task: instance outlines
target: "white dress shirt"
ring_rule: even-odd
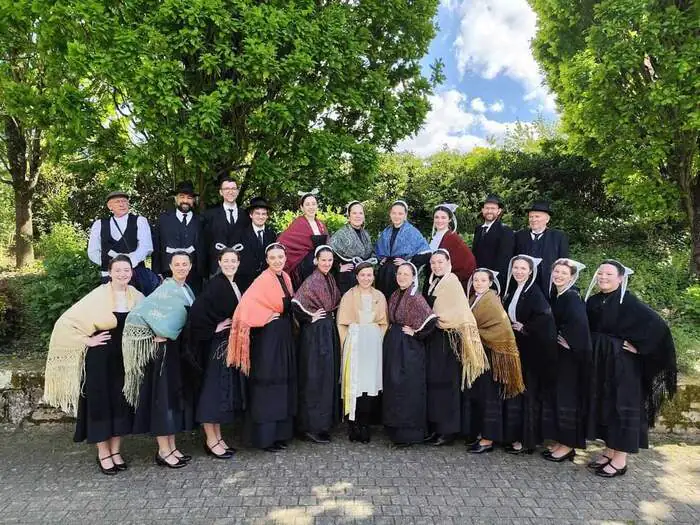
[[[178,222],[182,222],[183,217],[186,217],[186,226],[187,224],[188,226],[191,221],[193,216],[193,212],[191,211],[190,211],[185,214],[180,211],[181,210],[176,210],[176,215]]]
[[[138,216],[136,224],[137,228],[137,245],[132,252],[124,254],[130,258],[132,266],[136,266],[145,260],[153,251],[151,232],[148,222],[145,217]],[[92,226],[90,232],[88,247],[88,256],[91,261],[98,265],[102,265],[101,250],[101,219],[97,219]],[[122,232],[126,232],[129,214],[126,214],[118,218],[112,216],[110,222],[110,233],[113,239],[118,240],[122,238]],[[119,254],[111,250],[108,254],[112,259]],[[102,272],[103,276],[108,272]]]
[[[231,216],[230,211],[234,211],[233,212],[234,223],[238,221],[238,208],[235,202],[232,206],[225,203],[224,202],[223,206],[225,213],[225,215],[227,222],[231,223]]]
[[[516,316],[516,310],[518,301],[526,283],[526,282],[522,283],[519,283],[515,291],[514,292],[513,297],[508,307],[508,316],[512,322],[518,322]]]
[[[492,222],[484,222],[482,226],[482,233],[484,234],[488,233],[488,232],[495,221],[490,221]]]

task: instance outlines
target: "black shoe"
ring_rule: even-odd
[[[329,433],[327,432],[318,433],[320,434],[318,435],[323,439],[330,443],[331,441],[331,437]]]
[[[613,466],[611,462],[604,466],[608,466],[615,471],[612,473],[607,472],[602,468],[600,468],[595,471],[595,475],[606,478],[612,478],[624,475],[627,471],[627,465],[619,469]]]
[[[547,457],[552,455],[552,450],[548,449],[545,449],[545,450],[541,452],[541,456],[547,459]]]
[[[261,449],[267,452],[273,453],[277,453],[283,450],[275,445],[272,445]]]
[[[234,448],[227,445],[224,448],[233,455],[235,455],[237,451],[238,450]],[[220,439],[217,443],[222,443],[224,439]]]
[[[594,470],[597,470],[606,466],[611,460],[612,459],[604,455],[602,455],[597,458],[594,459],[587,464],[587,468]],[[605,458],[605,461],[601,463],[597,461],[599,460],[597,459]]]
[[[350,421],[348,429],[348,437],[351,442],[361,441],[361,427],[357,424]]]
[[[230,459],[234,454],[227,449],[226,448],[224,453],[220,454],[215,453],[209,446],[205,441],[204,447],[206,454],[212,456],[217,459]],[[219,443],[218,441],[214,446],[218,445]]]
[[[360,441],[365,444],[370,442],[371,439],[370,428],[368,425],[362,425],[360,428]]]
[[[454,441],[454,437],[450,435],[439,435],[437,439],[432,443],[435,446],[450,446],[452,445]]]
[[[176,456],[173,456],[179,461],[174,464],[167,463],[166,459],[174,454],[174,451],[172,451],[167,455],[165,457],[161,457],[158,451],[157,451],[154,458],[156,465],[166,467],[173,469],[177,469],[185,467],[187,463]]]
[[[180,451],[177,449],[176,449],[172,452],[178,452],[183,455],[179,456],[176,456],[181,462],[188,463],[192,460],[192,456],[190,455],[184,454]]]
[[[542,457],[547,460],[552,462],[556,462],[573,461],[576,455],[575,449],[571,449],[568,453],[560,457],[556,457],[551,453]]]
[[[115,463],[113,458],[113,462],[118,471],[125,471],[129,468],[127,464],[124,460],[122,463]],[[110,457],[114,458],[114,456],[121,456],[120,452],[113,454]]]
[[[276,441],[274,444],[274,446],[280,450],[286,450],[288,447],[287,443],[283,441]]]
[[[398,442],[396,443],[392,443],[391,446],[392,448],[399,449],[403,449],[408,448],[412,446],[412,443]]]
[[[468,450],[471,453],[477,454],[488,453],[493,451],[494,447],[493,443],[489,445],[481,445],[478,440],[470,446]]]
[[[525,448],[525,447],[521,445],[522,446],[518,449],[514,448],[511,443],[511,445],[506,445],[504,448],[505,452],[510,454],[513,455],[532,454],[534,451],[534,449]]]
[[[323,438],[321,434],[317,434],[309,432],[305,432],[304,437],[308,440],[317,444],[325,444],[329,443],[329,440]]]
[[[118,474],[119,470],[113,463],[113,466],[109,468],[105,468],[102,464],[102,460],[105,460],[111,458],[111,456],[107,456],[103,458],[99,458],[99,456],[97,456],[97,462],[101,472],[106,475],[113,475]]]
[[[468,438],[469,439],[465,440],[465,446],[470,447],[471,447],[474,445],[479,443],[480,439],[478,438],[474,439]]]
[[[433,444],[437,441],[438,437],[439,437],[437,433],[433,432],[428,435],[423,439],[423,443],[428,444]]]

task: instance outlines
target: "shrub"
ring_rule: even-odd
[[[318,212],[317,216],[319,220],[325,224],[331,234],[335,232],[347,222],[345,215],[338,209],[328,208]],[[273,213],[271,219],[271,225],[280,233],[284,231],[299,214],[299,212],[287,210]]]
[[[20,334],[22,323],[22,312],[20,300],[15,290],[5,281],[0,281],[0,344],[4,345],[17,338]]]

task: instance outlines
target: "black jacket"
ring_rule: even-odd
[[[472,251],[477,261],[477,267],[484,267],[499,272],[499,280],[504,288],[509,261],[514,254],[514,248],[515,238],[512,229],[497,219],[491,226],[487,234],[483,234],[482,225],[478,225],[475,229]]]
[[[243,208],[239,207],[236,221],[233,225],[228,222],[225,208],[221,204],[215,207],[207,209],[203,214],[204,224],[204,241],[206,245],[207,255],[208,260],[207,265],[209,274],[215,274],[218,269],[218,254],[219,250],[215,247],[217,243],[230,247],[240,242],[240,233],[243,228],[250,224],[250,218],[247,210]]]
[[[551,272],[551,267],[555,260],[559,258],[569,257],[569,246],[567,236],[561,231],[547,228],[543,233],[541,238],[536,242],[531,239],[531,229],[524,229],[515,233],[515,244],[514,255],[524,254],[543,259],[538,268],[537,283],[547,298],[550,292],[548,288]]]
[[[261,245],[258,238],[255,233],[251,222],[247,226],[241,229],[238,241],[244,246],[241,256],[241,263],[237,273],[237,279],[242,293],[248,288],[255,278],[259,276],[266,268],[265,247],[277,240],[277,233],[270,226],[266,225],[263,234],[263,244]]]

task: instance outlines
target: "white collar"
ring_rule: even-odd
[[[265,226],[260,227],[254,224],[252,224],[253,229],[256,234],[260,231],[263,231],[264,233],[265,227]]]
[[[184,215],[187,219],[188,223],[194,213],[191,211],[190,211],[186,213],[181,212],[178,208],[178,210],[176,210],[176,217],[181,221]]]
[[[546,231],[546,227],[540,231],[537,231],[531,230],[531,236],[536,236],[541,235]]]
[[[486,227],[488,229],[493,225],[495,221],[489,221],[491,222],[485,221],[484,222],[482,225],[482,227]]]
[[[229,203],[224,202],[223,204],[223,208],[226,210],[237,210],[237,204],[235,201],[233,205],[227,204]]]

